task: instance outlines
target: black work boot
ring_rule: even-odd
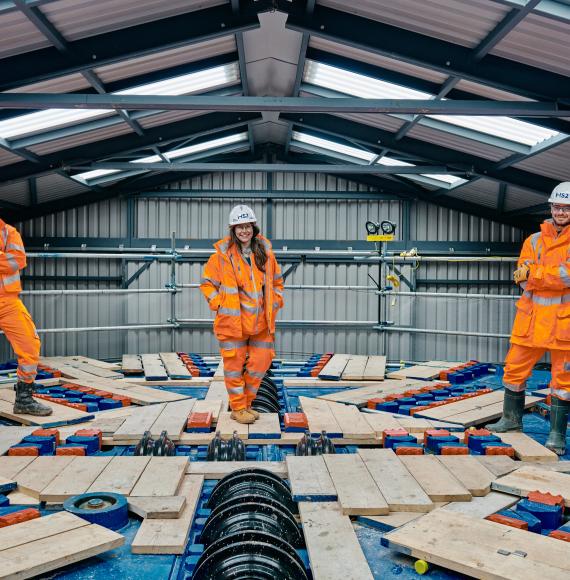
[[[53,411],[51,407],[42,404],[36,401],[32,396],[34,388],[33,383],[26,383],[19,380],[16,386],[16,397],[13,409],[14,414],[26,414],[38,416],[46,416],[51,415]]]
[[[486,425],[486,428],[493,432],[500,433],[515,431],[523,431],[522,418],[524,410],[525,391],[516,392],[505,388],[504,393],[503,415],[498,422]]]
[[[559,455],[564,455],[566,450],[566,436],[568,417],[570,409],[570,401],[562,400],[556,397],[552,396],[551,400],[550,415],[550,433],[545,445],[548,449]]]

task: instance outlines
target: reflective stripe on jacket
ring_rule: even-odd
[[[26,255],[21,236],[17,230],[13,227],[0,220],[0,294],[9,295],[18,294],[22,289],[20,279],[20,271],[26,267]]]
[[[264,245],[268,258],[263,273],[256,267],[253,253],[251,257],[251,266],[246,263],[237,249],[229,244],[231,238],[227,237],[214,244],[216,251],[210,258],[205,266],[200,289],[206,298],[211,309],[217,313],[214,323],[214,332],[219,340],[241,337],[253,333],[264,325],[259,322],[265,322],[270,333],[275,333],[275,320],[277,311],[283,307],[283,280],[279,266],[272,251],[270,241],[260,235],[256,238]]]
[[[525,292],[517,303],[517,312],[511,333],[511,342],[519,345],[552,349],[570,350],[570,226],[566,227],[558,234],[552,220],[547,220],[541,226],[541,231],[533,234],[525,240],[517,265],[527,264],[529,268],[529,279],[521,285]]]

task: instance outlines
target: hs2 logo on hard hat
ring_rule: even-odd
[[[557,192],[556,196],[558,197],[567,199],[570,198],[570,194],[561,192]]]
[[[240,215],[235,219],[245,219],[249,217],[248,213],[244,213]]]

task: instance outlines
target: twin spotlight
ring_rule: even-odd
[[[393,222],[388,220],[384,220],[380,222],[372,221],[367,221],[365,225],[368,236],[391,236],[392,240],[396,230],[396,224]],[[388,241],[386,240],[369,240],[367,241]]]

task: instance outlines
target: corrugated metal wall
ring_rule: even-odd
[[[267,205],[264,200],[247,198],[247,191],[264,191],[268,184],[266,175],[246,173],[201,176],[168,186],[170,190],[191,189],[205,192],[203,198],[135,198],[134,238],[169,238],[172,232],[187,241],[222,237],[230,208],[238,201],[252,205],[265,232],[267,228]],[[331,351],[367,354],[381,353],[385,347],[390,360],[463,359],[502,360],[508,343],[501,339],[388,333],[385,337],[371,329],[350,325],[342,328],[281,328],[276,339],[280,356],[301,356],[314,352]],[[403,217],[402,201],[336,200],[272,200],[272,238],[307,241],[305,248],[314,248],[313,240],[355,240],[364,238],[364,224],[368,218],[390,219],[401,225]],[[101,295],[52,297],[36,296],[24,298],[39,328],[122,325],[165,322],[171,317],[170,294]],[[124,353],[142,353],[173,349],[206,353],[217,352],[210,327],[196,329],[87,332],[43,335],[43,352],[47,355],[81,354],[112,359]],[[509,333],[514,311],[513,301],[503,301],[398,297],[388,308],[388,319],[398,325],[477,332]],[[413,202],[410,209],[410,247],[416,241],[481,241],[496,242],[523,242],[520,230],[422,202]],[[127,236],[127,200],[117,199],[63,212],[19,225],[25,237],[82,237],[123,238]],[[26,289],[75,288],[118,288],[121,275],[131,276],[142,263],[113,260],[56,260],[32,259],[25,273],[33,278],[26,283]],[[378,321],[378,299],[372,292],[348,290],[287,290],[282,320],[323,320]],[[511,285],[492,284],[493,280],[510,279],[511,264],[422,264],[416,272],[406,265],[402,274],[432,283],[419,285],[418,291],[427,291],[504,294],[517,292]],[[361,264],[306,263],[287,280],[289,284],[370,286],[370,276],[377,278],[378,266]],[[313,190],[362,191],[366,187],[325,175],[274,174],[273,190]],[[177,318],[204,319],[211,314],[197,289],[184,289],[175,296]],[[130,287],[139,288],[164,288],[170,277],[170,264],[155,263]],[[202,265],[184,263],[177,266],[177,283],[199,283]],[[208,198],[208,190],[244,191],[244,197]],[[434,280],[489,280],[489,285],[435,284]],[[64,283],[38,279],[46,275],[80,277]],[[93,283],[89,277],[108,277]]]

